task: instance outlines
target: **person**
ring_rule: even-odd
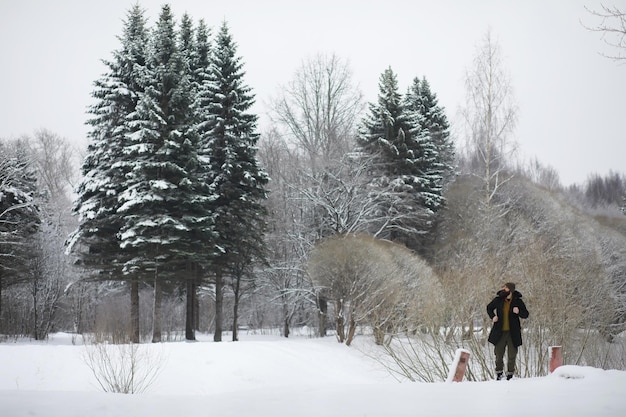
[[[529,317],[529,313],[520,292],[516,291],[516,287],[514,283],[510,282],[505,284],[497,293],[496,297],[487,305],[487,313],[493,323],[488,339],[495,347],[495,368],[497,381],[503,379],[504,365],[504,355],[506,349],[507,355],[507,366],[506,379],[510,381],[515,371],[516,358],[518,349],[522,344],[522,338],[520,318],[525,319]]]

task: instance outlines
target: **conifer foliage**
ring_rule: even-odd
[[[28,253],[33,246],[29,243],[40,227],[42,221],[40,211],[36,201],[36,176],[23,150],[25,144],[15,143],[12,147],[0,141],[0,302],[2,294],[2,290],[12,285],[23,276],[20,272],[24,270],[28,259]],[[0,314],[3,307],[0,303]]]
[[[205,109],[206,123],[202,123],[200,147],[207,163],[201,171],[214,196],[210,211],[215,215],[215,225],[217,233],[217,245],[220,250],[214,260],[217,309],[221,309],[222,274],[228,269],[241,269],[236,265],[249,264],[252,260],[264,258],[262,254],[265,210],[260,202],[266,198],[265,184],[269,181],[266,173],[261,170],[256,159],[256,146],[259,136],[256,132],[257,116],[248,112],[254,101],[250,88],[244,84],[241,59],[236,54],[236,46],[225,21],[217,36],[212,62],[209,69],[207,81],[203,84],[201,109]],[[221,340],[221,315],[219,310],[217,315],[215,341]]]
[[[421,237],[431,230],[435,214],[444,204],[443,192],[446,184],[452,177],[454,155],[453,148],[449,140],[448,122],[426,80],[415,79],[405,96],[400,95],[396,74],[388,67],[380,77],[378,101],[369,105],[369,111],[362,123],[358,143],[364,154],[373,159],[370,195],[377,201],[378,209],[375,214],[378,226],[377,234],[392,240],[400,241],[415,249],[419,249]]]
[[[147,30],[142,10],[138,5],[132,8],[125,23],[121,49],[113,53],[114,59],[106,63],[109,70],[96,84],[94,95],[97,102],[91,109],[91,143],[82,169],[84,178],[79,187],[74,212],[79,215],[80,225],[70,238],[70,249],[87,264],[107,273],[104,277],[125,280],[140,279],[154,285],[155,295],[153,341],[160,341],[160,295],[163,284],[189,281],[194,272],[218,268],[223,275],[231,263],[260,257],[263,228],[261,200],[265,198],[266,175],[256,163],[256,117],[248,112],[253,102],[251,90],[244,85],[241,59],[235,56],[235,45],[224,22],[212,52],[207,25],[202,21],[195,27],[190,17],[184,14],[179,27],[169,6],[164,5],[153,30]],[[196,291],[193,284],[186,287],[188,291]]]
[[[89,137],[91,141],[81,169],[83,178],[77,189],[77,197],[73,210],[80,217],[80,226],[70,238],[69,248],[80,254],[82,264],[93,267],[110,278],[118,278],[123,264],[119,251],[118,232],[121,226],[118,198],[123,188],[124,178],[130,168],[127,157],[124,153],[131,128],[131,122],[136,116],[136,109],[144,88],[147,75],[146,49],[148,34],[143,10],[137,4],[128,13],[124,26],[123,34],[120,38],[121,48],[113,52],[113,60],[104,61],[108,71],[94,83],[95,89],[92,94],[96,103],[88,109],[91,117],[87,122],[91,127]]]

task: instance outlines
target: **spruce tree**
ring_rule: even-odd
[[[188,75],[192,97],[189,120],[189,128],[193,135],[196,155],[199,142],[198,126],[203,120],[203,113],[199,96],[203,83],[207,80],[211,61],[210,50],[209,30],[202,19],[195,29],[191,18],[186,14],[182,17],[179,35],[179,50],[188,68]],[[206,245],[190,261],[185,281],[186,293],[186,340],[195,340],[195,331],[198,325],[197,320],[198,313],[196,309],[197,302],[196,293],[201,271],[207,267],[207,261],[211,259],[211,255],[214,250],[214,243],[205,241]],[[207,194],[203,198],[210,194],[208,186],[204,181],[203,168],[203,161],[199,157],[193,174],[194,178],[203,186],[196,188]],[[210,209],[208,205],[204,204],[205,208]]]
[[[373,159],[371,190],[370,196],[377,201],[378,208],[373,223],[378,227],[386,229],[386,234],[375,229],[376,233],[389,239],[399,241],[413,248],[419,247],[420,239],[431,227],[433,211],[439,203],[438,196],[433,193],[432,186],[435,181],[430,167],[436,155],[433,144],[429,141],[428,132],[422,127],[423,121],[420,113],[407,108],[408,102],[398,91],[397,77],[390,67],[380,76],[378,102],[369,106],[369,112],[363,122],[357,141],[363,151]]]
[[[379,81],[379,92],[377,103],[370,103],[368,113],[363,121],[362,128],[357,139],[361,148],[375,157],[375,164],[380,174],[387,173],[393,170],[389,162],[394,160],[398,154],[396,143],[400,137],[407,136],[405,131],[407,127],[402,108],[402,97],[398,90],[397,77],[391,68],[387,68],[382,74]]]
[[[454,179],[455,172],[455,150],[454,145],[450,136],[450,125],[445,113],[445,109],[439,105],[437,95],[431,90],[430,85],[424,76],[421,81],[416,76],[407,94],[408,107],[412,110],[418,112],[422,117],[422,128],[427,130],[436,150],[443,180],[445,185]]]
[[[441,118],[439,114],[434,114],[432,96],[427,84],[421,82],[416,77],[404,97],[404,109],[411,119],[421,134],[415,145],[415,153],[417,157],[414,168],[421,179],[419,191],[423,199],[423,205],[434,213],[442,207],[444,203],[443,191],[445,166],[442,160],[442,155],[435,139],[447,133],[440,129]]]
[[[153,324],[153,343],[161,340],[160,326],[161,320],[160,304],[163,284],[182,277],[189,266],[203,256],[206,242],[212,239],[211,215],[207,214],[208,187],[196,177],[198,161],[196,149],[198,139],[192,124],[191,106],[193,97],[189,77],[189,66],[179,48],[174,18],[169,6],[165,5],[162,9],[150,43],[148,66],[151,77],[137,106],[137,117],[132,126],[131,140],[124,149],[130,170],[123,184],[124,189],[119,198],[121,205],[118,211],[124,218],[119,232],[121,249],[132,256],[125,262],[124,269],[127,273],[136,272],[153,277],[155,296]]]
[[[98,279],[129,279],[131,283],[131,325],[133,342],[139,342],[139,319],[138,315],[139,301],[137,276],[121,273],[125,262],[120,251],[118,233],[122,223],[118,210],[120,206],[118,199],[123,189],[123,180],[132,168],[124,151],[128,143],[133,121],[136,117],[136,108],[149,76],[146,65],[148,34],[144,12],[138,4],[129,10],[124,26],[120,49],[113,52],[113,60],[103,62],[108,70],[96,83],[92,95],[97,102],[88,110],[91,116],[87,123],[92,127],[89,133],[90,144],[81,169],[83,177],[76,190],[77,196],[72,212],[79,216],[79,225],[68,241],[70,251],[79,256],[81,265],[96,269]]]
[[[79,216],[79,227],[70,238],[70,248],[80,255],[84,265],[96,267],[107,272],[113,279],[120,269],[118,232],[120,225],[120,219],[117,213],[119,206],[118,198],[122,190],[122,181],[131,168],[124,153],[137,105],[146,83],[146,46],[148,37],[143,10],[137,4],[129,12],[125,24],[120,49],[113,52],[113,60],[104,62],[109,71],[94,83],[96,88],[92,94],[96,102],[89,110],[91,117],[87,122],[91,127],[89,134],[91,141],[81,169],[83,177],[77,188],[77,198],[72,211]],[[87,250],[81,252],[81,245]]]
[[[222,303],[224,276],[238,264],[249,263],[263,256],[263,236],[265,225],[264,219],[265,211],[262,202],[266,197],[265,186],[269,180],[266,174],[260,167],[256,158],[258,135],[256,131],[257,116],[249,112],[255,100],[250,88],[243,83],[244,72],[241,58],[236,55],[236,45],[231,36],[225,21],[216,36],[208,78],[204,83],[200,98],[206,121],[199,126],[200,140],[199,148],[202,175],[210,186],[213,198],[211,210],[215,217],[218,253],[213,260],[212,267],[215,274],[216,306],[216,325],[214,341],[222,341]]]

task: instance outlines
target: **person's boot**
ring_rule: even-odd
[[[498,381],[502,380],[503,376],[503,372],[497,372],[496,376],[496,380],[498,380]]]
[[[507,373],[506,378],[507,381],[512,379],[513,378],[513,374],[511,373]]]

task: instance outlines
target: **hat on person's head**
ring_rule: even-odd
[[[514,292],[516,287],[515,283],[509,282],[507,283],[505,283],[504,286],[505,286],[512,292]]]

